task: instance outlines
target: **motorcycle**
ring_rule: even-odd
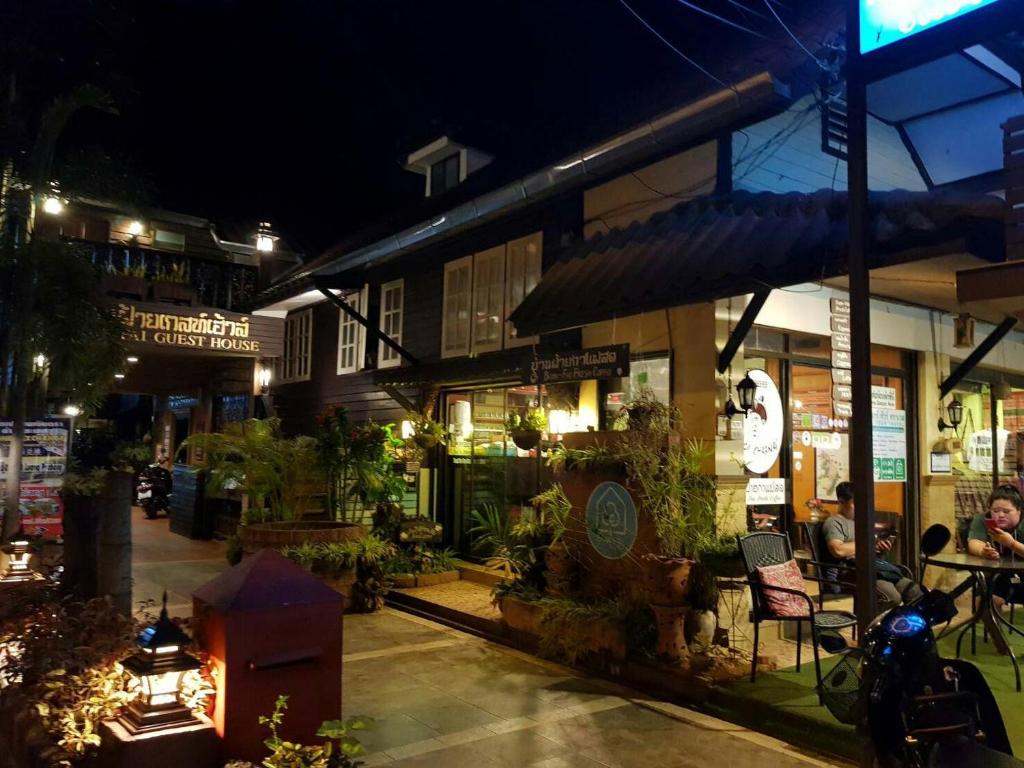
[[[1024,763],[1014,758],[1000,710],[981,672],[967,661],[940,658],[933,627],[950,622],[957,614],[955,600],[975,585],[973,576],[951,591],[930,590],[912,603],[892,609],[877,617],[862,636],[860,646],[852,649],[838,632],[823,634],[819,642],[829,652],[843,654],[837,664],[823,679],[820,690],[821,700],[839,721],[857,725],[861,733],[871,739],[878,767],[943,768],[947,766],[999,768],[1020,768]],[[934,524],[922,536],[921,550],[924,555],[937,555],[952,537],[946,527]]]
[[[136,496],[139,504],[142,508],[147,519],[155,519],[160,512],[164,512],[168,509],[172,486],[171,474],[159,464],[152,464],[142,471],[136,490]]]

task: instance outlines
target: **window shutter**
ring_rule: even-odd
[[[508,243],[505,312],[506,319],[538,284],[541,276],[542,264],[542,233],[538,232]],[[505,321],[505,340],[507,348],[530,345],[538,342],[539,336],[533,336],[520,338],[515,335],[514,325]]]
[[[365,330],[360,323],[339,308],[338,354],[337,363],[337,375],[355,372],[362,369],[363,365],[362,339],[364,338]],[[344,300],[358,312],[365,315],[365,305],[362,299],[365,289],[361,292],[348,295]]]
[[[468,355],[470,350],[470,334],[471,324],[473,256],[468,256],[445,264],[442,328],[442,358],[464,355]]]
[[[402,343],[404,290],[404,280],[399,279],[381,286],[380,327],[381,332],[392,339],[398,344]],[[397,351],[381,341],[379,345],[378,356],[378,368],[384,368],[395,367],[401,365],[401,358]]]
[[[474,354],[500,350],[503,344],[505,261],[505,244],[476,254],[473,263],[473,311],[472,350]]]

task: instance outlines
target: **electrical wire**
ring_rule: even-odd
[[[660,33],[624,0],[619,0],[619,3],[632,15],[652,34],[687,63],[718,84],[732,91],[738,98],[739,94],[737,89],[734,85],[730,85],[713,74],[679,49]]]
[[[772,6],[770,0],[764,0],[764,4],[793,41],[823,70],[827,70],[827,67],[801,42],[785,23]]]
[[[696,5],[688,0],[675,0],[680,4],[696,12],[704,15],[728,26],[755,36],[762,39],[766,39],[765,35],[732,21],[713,12]]]

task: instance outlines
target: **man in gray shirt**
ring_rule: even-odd
[[[849,481],[837,484],[836,493],[839,504],[838,514],[831,517],[823,523],[821,531],[825,546],[827,561],[852,565],[855,555],[854,510],[853,485]],[[915,599],[922,594],[920,586],[887,560],[878,557],[876,561],[876,587],[880,600],[880,608],[884,610]],[[881,538],[875,544],[876,553],[881,556],[891,550],[893,542],[890,538]]]

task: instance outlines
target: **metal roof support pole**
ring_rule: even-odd
[[[722,374],[729,368],[736,353],[764,305],[770,294],[770,290],[766,289],[761,291],[754,293],[737,324],[730,335],[719,355],[717,369],[718,373]]]
[[[1017,325],[1018,321],[1016,317],[1007,317],[973,350],[969,356],[962,361],[940,385],[940,399],[945,398],[963,378],[969,375],[988,353]]]
[[[366,318],[342,299],[326,288],[318,285],[317,288],[333,303],[353,319],[364,327],[373,338],[383,343],[392,349],[404,359],[412,365],[416,365],[419,361],[390,337],[382,332],[375,324],[371,324]]]
[[[861,638],[876,613],[875,573],[875,523],[872,428],[870,296],[870,278],[868,260],[868,167],[866,85],[860,49],[859,0],[848,0],[846,52],[847,61],[848,147],[848,168],[849,278],[851,313],[852,409],[850,451],[850,466],[856,506],[855,522],[856,611]],[[871,756],[866,748],[860,764],[871,765]]]

